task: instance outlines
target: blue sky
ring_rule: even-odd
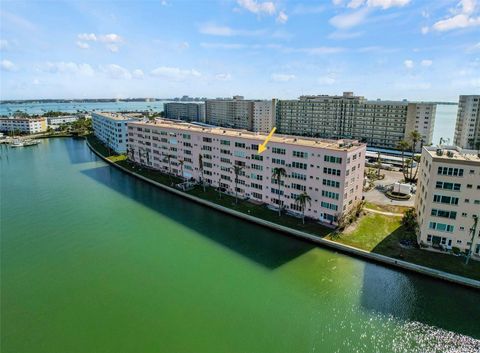
[[[1,99],[135,97],[169,97],[183,95],[217,97],[238,94],[251,98],[295,98],[302,94],[340,94],[344,91],[352,91],[367,98],[458,101],[458,94],[478,94],[480,90],[480,0],[355,0],[291,1],[231,0],[187,1],[183,0],[127,1],[0,1]]]

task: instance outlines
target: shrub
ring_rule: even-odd
[[[457,247],[452,247],[452,252],[456,255],[460,254],[460,249]]]

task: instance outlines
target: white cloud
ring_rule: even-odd
[[[339,40],[345,40],[350,39],[357,38],[363,35],[365,33],[361,31],[353,32],[351,32],[338,30],[328,35],[329,40],[330,39]]]
[[[87,76],[93,76],[94,72],[93,68],[88,64],[84,63],[66,62],[48,62],[40,69],[43,71],[60,74],[69,74]]]
[[[161,3],[162,6],[168,6],[168,2],[166,0],[162,0]]]
[[[178,49],[182,50],[187,49],[191,46],[190,45],[188,42],[185,41],[183,42],[178,45]]]
[[[425,59],[421,61],[421,65],[425,67],[430,67],[433,63],[433,61],[428,59]]]
[[[109,77],[113,79],[131,79],[132,77],[131,73],[128,70],[121,66],[116,64],[109,64],[109,65],[102,67],[104,73]]]
[[[331,74],[324,76],[318,78],[317,82],[321,85],[333,85],[336,81],[333,75]]]
[[[293,74],[286,74],[276,73],[278,74],[273,74],[271,75],[271,79],[276,82],[286,82],[294,80],[297,77]]]
[[[207,43],[203,42],[199,44],[202,48],[211,49],[236,49],[234,50],[240,49],[244,49],[248,47],[247,45],[238,43]]]
[[[296,15],[304,15],[321,13],[321,12],[325,11],[325,7],[321,5],[319,6],[311,6],[300,4],[294,8],[294,9],[292,13]]]
[[[78,39],[82,41],[95,41],[97,40],[97,36],[93,33],[81,33],[83,34],[78,34]]]
[[[132,74],[133,78],[139,79],[143,79],[144,78],[144,74],[143,70],[139,69],[136,69],[132,71]]]
[[[115,53],[119,51],[119,46],[115,44],[107,44],[106,47],[110,52]]]
[[[17,70],[17,66],[12,62],[10,60],[4,59],[2,61],[1,59],[0,66],[1,70],[6,71],[12,72]]]
[[[414,66],[414,62],[412,60],[408,59],[406,60],[404,60],[404,66],[408,69],[412,69]]]
[[[341,52],[345,50],[344,48],[336,47],[313,47],[311,48],[307,48],[293,49],[293,51],[304,52],[308,54],[316,55],[320,55],[333,54]]]
[[[176,81],[180,81],[189,78],[200,77],[201,73],[193,69],[182,69],[175,67],[169,67],[163,66],[155,69],[151,71],[151,75],[164,78],[169,79]]]
[[[215,75],[215,79],[221,81],[227,81],[231,80],[232,77],[230,73],[220,73]]]
[[[276,20],[278,20],[276,21],[283,24],[286,23],[288,21],[288,17],[286,13],[282,11],[280,11],[278,15]]]
[[[212,23],[205,23],[200,25],[199,29],[200,33],[205,34],[217,36],[255,36],[260,35],[266,32],[262,30],[243,30],[233,29],[227,26],[223,26]]]
[[[352,8],[354,9],[359,7],[365,3],[365,0],[351,0],[347,5],[348,8]]]
[[[9,45],[9,42],[7,40],[1,39],[0,40],[0,50],[4,50],[8,49]]]
[[[259,2],[255,0],[237,0],[237,4],[243,8],[253,13],[258,14],[264,13],[269,15],[273,15],[276,11],[276,8],[274,3],[270,1],[260,2]]]
[[[380,7],[383,9],[387,9],[393,7],[402,7],[410,3],[411,0],[368,0],[366,4],[370,7]]]
[[[82,49],[88,49],[90,47],[88,43],[87,42],[77,41],[76,43],[77,47],[81,48]]]
[[[432,29],[439,31],[447,31],[460,28],[465,28],[469,27],[480,26],[480,16],[473,16],[476,9],[476,5],[475,0],[460,0],[457,5],[455,9],[450,10],[452,16],[446,18],[438,21],[433,25]]]
[[[423,26],[421,29],[421,33],[423,34],[427,34],[429,31],[430,30],[428,26]]]
[[[368,8],[366,7],[356,11],[343,14],[337,15],[333,17],[328,22],[335,27],[341,29],[347,29],[358,25],[364,22],[368,13]]]
[[[111,33],[112,34],[101,35],[98,37],[100,42],[107,43],[119,43],[123,42],[123,38],[117,34]]]

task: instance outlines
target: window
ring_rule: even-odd
[[[211,143],[212,142],[212,138],[207,137],[203,137],[203,142]]]
[[[338,157],[325,155],[324,157],[324,161],[327,162],[335,163],[340,164],[342,163],[342,158]]]
[[[306,191],[306,186],[300,184],[292,183],[291,186],[291,188],[302,191]]]
[[[305,180],[307,179],[307,176],[304,174],[293,172],[292,172],[290,176],[290,177],[294,179]]]
[[[341,174],[340,170],[331,168],[327,168],[325,166],[323,170],[325,174],[334,175],[340,176]]]
[[[240,148],[245,148],[245,143],[235,142],[235,147]]]
[[[434,216],[448,218],[452,219],[456,219],[457,212],[455,211],[447,211],[435,209],[432,209],[431,211],[431,215]]]
[[[321,203],[321,207],[329,209],[336,211],[338,210],[338,206],[334,204],[322,201]]]
[[[276,158],[272,158],[272,163],[274,164],[285,165],[285,160],[280,159]]]
[[[293,151],[293,157],[304,158],[308,158],[308,153],[306,152],[297,151]]]
[[[439,195],[434,195],[433,202],[437,203],[450,204],[454,205],[458,205],[458,200],[460,200],[456,197],[445,196]]]
[[[251,159],[256,160],[263,161],[263,156],[256,154],[252,154],[251,157]]]
[[[323,190],[322,191],[322,196],[324,197],[331,198],[337,200],[339,199],[339,194],[334,192]]]
[[[464,170],[460,168],[444,167],[440,166],[439,168],[438,166],[438,173],[439,175],[456,176],[463,177],[464,171]]]
[[[286,150],[282,148],[274,147],[272,149],[272,153],[284,155],[286,154]]]
[[[223,145],[230,146],[230,141],[226,140],[220,140],[220,144]]]
[[[328,186],[338,188],[340,187],[340,182],[332,180],[327,179],[323,179],[322,184]]]
[[[306,170],[308,166],[308,165],[304,163],[297,162],[293,161],[295,162],[292,162],[292,166],[293,168],[304,169]]]
[[[455,226],[441,223],[431,222],[429,224],[429,228],[435,230],[442,232],[453,232]]]
[[[437,181],[436,184],[436,188],[441,189],[449,190],[460,191],[461,187],[461,184],[457,183],[453,183],[447,182]],[[471,188],[471,185],[470,186]]]

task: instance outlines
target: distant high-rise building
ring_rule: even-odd
[[[480,95],[460,95],[459,100],[457,117],[454,138],[454,145],[455,145],[461,148],[471,148],[469,149],[479,148],[480,140]]]
[[[270,131],[274,124],[275,104],[276,100],[245,100],[243,96],[235,96],[230,99],[226,99],[218,98],[205,101],[206,122],[210,124],[219,126],[242,129],[257,132],[266,132]]]
[[[419,143],[416,149],[420,150],[422,144],[426,145],[431,144],[432,140],[436,109],[436,104],[432,103],[397,101],[370,101],[361,96],[356,96],[351,92],[346,92],[341,96],[330,96],[326,95],[312,96],[302,96],[297,100],[279,100],[276,105],[276,124],[278,132],[286,134],[331,138],[351,138],[361,140],[371,146],[395,149],[401,140],[408,139],[412,131],[417,130],[422,136],[422,143]]]
[[[172,119],[188,121],[205,122],[205,105],[202,103],[185,103],[172,102],[164,104],[165,118]]]

